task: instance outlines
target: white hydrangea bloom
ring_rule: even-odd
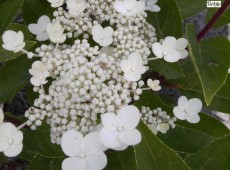
[[[49,36],[46,30],[46,26],[51,22],[49,17],[45,15],[42,16],[38,19],[37,24],[30,24],[29,23],[28,28],[31,33],[36,35],[36,39],[39,41],[45,41],[49,39]]]
[[[127,60],[122,60],[120,65],[123,72],[124,72],[124,76],[126,80],[131,81],[136,81],[140,80],[142,73],[143,75],[146,71],[146,66],[145,68],[143,60],[140,54],[136,52],[134,52],[129,55]]]
[[[62,6],[64,2],[64,0],[49,0],[47,1],[51,3],[51,7],[55,8],[58,7]]]
[[[24,36],[22,32],[21,31],[17,32],[11,30],[7,30],[3,35],[2,37],[3,43],[2,47],[7,50],[10,51],[14,51],[12,52],[16,53],[20,51],[25,47]]]
[[[188,46],[188,42],[185,38],[181,38],[177,39],[175,37],[169,36],[163,40],[162,44],[158,42],[153,43],[152,48],[153,53],[154,53],[157,58],[164,58],[165,61],[170,62],[177,62],[178,60],[186,58],[188,56],[188,52],[185,48]]]
[[[119,1],[115,1],[114,6],[115,10],[123,15],[128,16],[132,16],[137,14],[145,10],[145,2],[141,1],[133,0],[123,0]]]
[[[127,148],[130,144],[132,146],[138,144],[141,140],[141,135],[139,131],[136,128],[140,120],[141,115],[139,111],[135,106],[130,105],[124,107],[117,112],[117,116],[115,113],[108,113],[104,114],[101,118],[103,127],[100,132],[100,138],[103,144],[107,147],[116,150],[123,150]]]
[[[157,0],[141,0],[145,2],[145,10],[147,10],[153,12],[159,12],[160,11],[160,7],[157,5],[155,4],[159,1]]]
[[[162,124],[158,124],[156,128],[158,132],[159,131],[162,133],[166,133],[169,129],[169,124],[167,123],[160,123]]]
[[[102,150],[100,150],[101,144],[101,142],[99,138],[99,133],[97,132],[92,132],[83,137],[81,133],[73,129],[64,133],[61,140],[61,145],[63,152],[70,158],[66,158],[63,162],[62,165],[62,169],[65,170],[79,170],[77,169],[86,170],[86,169],[99,170],[104,169],[107,163],[107,159],[106,156]]]
[[[104,47],[107,46],[108,46],[113,43],[113,38],[112,36],[114,32],[113,28],[109,26],[104,28],[100,25],[95,25],[94,27],[93,25],[92,32],[93,40],[99,44],[99,45]]]
[[[74,16],[78,16],[85,10],[86,6],[86,2],[82,0],[67,0],[67,7],[69,11],[70,14]]]
[[[14,157],[20,154],[22,150],[23,146],[22,142],[23,138],[23,133],[16,128],[12,123],[2,123],[0,126],[0,152],[3,152],[5,156],[10,157]]]
[[[202,104],[201,100],[197,98],[193,98],[189,100],[185,96],[181,96],[178,100],[178,106],[174,107],[173,112],[176,117],[181,120],[186,120],[191,123],[198,123],[200,120],[200,118],[198,114],[201,110],[202,108]]]
[[[30,80],[31,81],[31,85],[32,84],[35,86],[40,86],[47,83],[47,80],[46,79],[49,75],[49,73],[46,66],[40,61],[35,61],[32,65],[32,67],[29,71],[29,72],[32,76]]]
[[[157,80],[148,79],[147,81],[147,85],[154,91],[157,91],[161,90],[160,82],[161,81]]]
[[[2,124],[4,120],[4,114],[2,108],[0,106],[0,124]]]
[[[64,28],[57,22],[53,24],[53,23],[48,24],[46,28],[46,30],[49,36],[50,40],[54,43],[63,43],[66,39],[66,35],[64,33]]]

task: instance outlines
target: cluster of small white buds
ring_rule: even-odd
[[[157,134],[158,132],[165,133],[169,130],[170,126],[171,128],[175,128],[175,123],[174,123],[177,119],[174,117],[171,118],[165,111],[162,111],[162,109],[158,107],[157,109],[152,110],[148,107],[143,106],[141,109],[142,116],[142,120],[147,124],[154,134]]]

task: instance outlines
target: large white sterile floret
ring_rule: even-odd
[[[69,11],[68,11],[71,15],[76,16],[78,16],[85,10],[86,6],[86,2],[83,0],[67,0],[66,5],[67,3],[67,7]]]
[[[49,0],[47,1],[51,3],[51,7],[55,8],[58,7],[62,6],[64,4],[64,0]]]
[[[112,36],[114,32],[112,27],[109,26],[104,28],[100,25],[96,25],[94,26],[93,26],[92,30],[93,40],[99,44],[99,45],[104,47],[107,46],[108,46],[113,43],[113,38]]]
[[[57,22],[53,24],[53,23],[48,24],[46,28],[46,30],[48,34],[50,39],[53,43],[58,43],[56,44],[63,43],[66,39],[66,35],[64,33],[64,28]]]

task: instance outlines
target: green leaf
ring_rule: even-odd
[[[155,27],[157,36],[159,36],[159,38],[164,38],[167,36],[173,36],[178,37],[176,38],[182,37],[182,19],[180,15],[178,6],[177,5],[175,0],[165,1],[167,0],[159,0],[158,3],[158,4],[161,8],[160,12],[155,13],[151,12],[148,12],[148,14],[147,21]]]
[[[26,94],[28,101],[31,107],[32,105],[33,107],[34,101],[34,100],[38,98],[39,97],[39,93],[33,91],[33,86],[31,85],[29,85],[27,89]]]
[[[61,168],[61,164],[63,160],[64,159],[49,159],[42,157],[33,157],[35,158],[31,161],[26,169],[27,170],[60,170]]]
[[[189,42],[189,52],[194,66],[197,74],[201,83],[206,104],[209,105],[217,92],[225,82],[228,74],[227,71],[229,67],[230,63],[230,44],[229,40],[223,37],[210,38],[199,43],[196,42],[195,27],[192,25],[188,25],[187,28],[187,35]]]
[[[189,168],[186,164],[174,151],[169,148],[157,138],[143,122],[141,122],[139,126],[139,130],[140,130],[142,135],[142,139],[141,143],[135,146],[134,145],[136,159],[138,167],[138,169],[145,170],[162,169],[171,169],[184,170],[188,170]]]
[[[23,3],[23,0],[1,0],[0,3],[0,8],[1,6],[0,11],[0,36],[8,26],[10,22],[12,22],[17,13],[20,9]]]
[[[27,84],[30,77],[29,73],[28,71],[31,66],[32,62],[32,60],[29,60],[26,56],[22,56],[20,57],[19,57],[14,60],[4,63],[0,69],[0,103],[3,103],[8,102]]]
[[[177,84],[177,88],[181,93],[189,98],[191,98],[195,97],[201,99],[204,105],[205,102],[201,85],[197,75],[195,72],[191,72],[186,75],[185,78],[173,80],[169,81]],[[230,77],[228,77],[225,83],[225,85],[224,83],[218,92],[217,92],[209,106],[209,108],[214,110],[230,114],[230,104],[229,106],[230,100]]]
[[[184,77],[184,74],[179,64],[177,63],[169,63],[163,60],[153,60],[155,61],[150,61],[148,64],[151,69],[157,72],[163,76],[168,79],[173,79],[180,78]]]
[[[218,169],[223,170],[225,169],[226,170],[230,168],[230,143],[230,135],[228,135],[215,141],[206,147],[200,150],[199,152],[192,154],[185,159],[185,160],[192,170],[196,170],[200,169],[207,170],[214,170]]]
[[[190,17],[205,9],[206,9],[207,5],[207,0],[176,0],[180,13],[183,19]]]
[[[54,9],[51,7],[49,2],[45,0],[23,0],[25,1],[22,8],[23,16],[24,21],[26,25],[28,25],[32,23],[37,23],[38,18],[42,16],[42,15],[46,15],[52,18]]]
[[[107,155],[108,161],[108,163],[105,169],[106,170],[138,170],[137,165],[138,161],[137,163],[135,160],[134,148],[133,147],[129,147],[129,148],[123,151],[118,151],[120,152],[115,151],[111,151],[112,153],[109,152]]]
[[[230,23],[230,8],[228,8],[220,17],[214,25],[213,27],[216,28]],[[208,23],[210,20],[215,14],[219,8],[208,8],[207,14],[206,17],[206,22]],[[224,1],[225,0],[221,0],[223,4]]]

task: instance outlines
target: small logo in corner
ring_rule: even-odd
[[[220,8],[221,6],[221,1],[207,1],[207,7],[210,8]]]

